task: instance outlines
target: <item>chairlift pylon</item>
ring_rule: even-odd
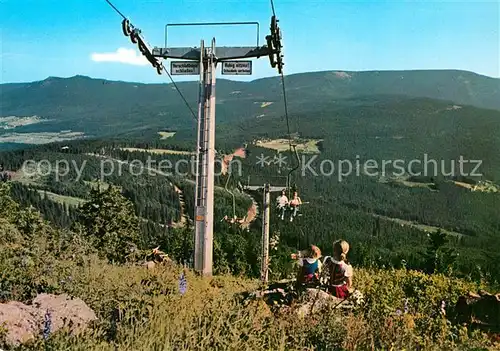
[[[229,179],[230,181],[231,176],[231,172],[229,172],[228,175],[228,177],[225,184],[225,190],[229,193],[231,194],[232,198],[233,216],[233,218],[236,217],[236,211],[235,206],[236,208],[235,201],[235,196],[233,192],[228,189]]]

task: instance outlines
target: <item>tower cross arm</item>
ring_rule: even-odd
[[[265,187],[261,185],[254,185],[256,186],[249,185],[245,185],[247,186],[243,186],[244,191],[245,190],[254,191],[261,191],[265,189]],[[283,186],[279,187],[275,186],[269,186],[268,188],[267,186],[267,191],[272,192],[280,192],[284,189]]]
[[[268,56],[273,53],[270,48],[266,46],[260,47],[218,47],[216,50],[217,60],[219,61],[240,59],[249,58],[259,58],[263,56]]]
[[[171,58],[176,59],[193,60],[200,61],[200,48],[191,47],[171,48],[162,48],[154,47],[151,54],[155,57],[164,58],[164,59]]]
[[[258,58],[264,56],[268,56],[273,53],[269,47],[265,46],[259,47],[216,47],[215,51],[217,57],[217,61],[231,60],[249,58]],[[188,47],[180,48],[159,48],[155,47],[152,51],[153,57],[160,57],[165,59],[169,58],[189,60],[199,60],[200,56],[200,49]]]

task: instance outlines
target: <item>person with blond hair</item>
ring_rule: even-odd
[[[297,281],[300,283],[308,283],[320,280],[319,279],[319,275],[322,269],[322,263],[320,259],[321,255],[321,250],[316,245],[311,245],[309,249],[298,253],[299,254],[292,254],[291,257],[293,259],[298,260],[298,263],[301,268]]]
[[[353,271],[352,267],[347,260],[347,254],[349,251],[349,244],[344,240],[336,240],[333,245],[333,257],[329,256],[325,257],[324,264],[325,273],[327,273],[328,277],[326,283],[328,290],[331,294],[338,298],[345,299],[351,294],[353,283]]]

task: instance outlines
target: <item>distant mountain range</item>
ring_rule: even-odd
[[[42,81],[26,83],[0,84],[0,117],[15,116],[24,117],[37,115],[42,118],[42,122],[17,127],[13,130],[0,130],[0,134],[13,133],[57,133],[65,129],[84,133],[88,136],[112,136],[122,133],[136,133],[142,130],[173,129],[191,129],[195,125],[193,117],[171,84],[145,84],[102,80],[79,75],[69,78],[50,77]],[[500,110],[500,79],[488,77],[465,71],[451,70],[417,70],[413,71],[382,71],[348,72],[332,71],[297,74],[286,76],[286,88],[291,113],[301,113],[315,109],[327,108],[333,104],[342,104],[350,99],[360,97],[391,96],[395,98],[428,98],[447,101],[459,105],[469,105],[486,109]],[[249,119],[274,115],[281,117],[283,113],[281,80],[277,76],[248,82],[238,82],[220,79],[217,84],[217,123],[244,123]],[[178,84],[196,114],[198,92],[198,82],[183,82]]]

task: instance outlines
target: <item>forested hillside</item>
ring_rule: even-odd
[[[111,187],[103,191],[91,191],[88,203],[79,209],[71,230],[55,228],[41,218],[38,213],[13,201],[8,185],[0,183],[0,270],[0,308],[8,312],[42,294],[66,295],[84,302],[96,313],[94,322],[74,333],[76,326],[69,325],[62,331],[56,321],[56,312],[46,314],[39,333],[22,341],[23,345],[15,347],[12,342],[13,332],[26,327],[27,320],[12,325],[18,316],[8,316],[0,334],[0,348],[7,350],[141,350],[176,349],[205,350],[250,348],[254,350],[284,349],[289,350],[319,349],[338,350],[379,349],[471,350],[495,349],[495,339],[483,331],[459,324],[454,307],[460,295],[489,287],[485,284],[407,270],[367,269],[356,266],[356,287],[364,292],[365,302],[356,309],[349,312],[326,310],[301,318],[295,313],[277,312],[261,301],[245,302],[244,296],[259,286],[257,280],[225,275],[221,270],[227,260],[232,260],[231,254],[219,255],[229,248],[231,242],[217,241],[215,263],[219,275],[204,280],[179,264],[184,253],[183,240],[189,236],[174,229],[162,246],[171,253],[169,259],[150,270],[143,266],[144,261],[152,256],[151,250],[144,249],[139,233],[139,218],[134,213],[133,204],[121,195],[119,189]],[[429,257],[436,254],[436,246],[428,244]],[[239,242],[235,254],[245,250]],[[71,317],[82,311],[72,310]],[[232,235],[228,240],[235,240],[238,236]]]
[[[334,178],[308,176],[303,178],[294,174],[302,199],[310,203],[302,206],[303,216],[293,223],[281,222],[273,213],[271,228],[273,235],[279,237],[280,243],[273,265],[273,276],[277,278],[285,276],[290,272],[288,257],[290,252],[312,243],[319,245],[328,253],[331,249],[331,242],[342,236],[353,244],[351,256],[352,261],[367,266],[405,266],[417,269],[431,270],[436,269],[449,274],[476,279],[498,280],[498,219],[499,193],[476,193],[458,186],[450,179],[442,178],[434,180],[435,190],[427,187],[410,187],[398,182],[381,182],[379,178],[363,177],[348,177],[341,182]],[[135,160],[146,164],[149,157],[157,161],[168,160],[173,163],[186,157],[181,155],[165,155],[120,151],[117,144],[111,146],[101,142],[76,142],[70,146],[73,153],[37,149],[3,154],[1,161],[7,169],[16,170],[12,177],[14,197],[25,204],[32,204],[38,208],[53,222],[66,227],[74,221],[73,206],[81,203],[77,199],[88,199],[90,191],[98,185],[98,180],[104,181],[100,186],[115,184],[121,187],[125,196],[133,202],[136,213],[141,219],[143,245],[168,247],[172,223],[179,221],[179,198],[172,188],[173,183],[182,190],[186,213],[192,220],[194,193],[192,176],[185,177],[150,175],[143,171],[141,175],[131,172],[130,164],[122,164],[122,171],[117,173],[119,161],[128,162]],[[215,211],[216,257],[224,258],[223,270],[256,276],[258,272],[257,258],[260,246],[260,220],[254,221],[249,232],[232,227],[221,220],[224,215],[232,216],[232,196],[223,188],[228,176],[220,176],[215,178],[217,186]],[[40,177],[27,177],[20,170],[24,160],[50,160],[53,165],[64,160],[75,163],[82,172],[72,171],[63,177],[53,173]],[[447,251],[438,267],[430,268],[426,255],[427,234],[439,229],[447,233]],[[271,181],[285,184],[284,173],[278,174],[275,166],[262,168],[253,164],[250,159],[242,161],[244,173],[240,180],[245,183],[248,174],[253,182]],[[236,178],[229,181],[231,192],[236,195],[236,216],[243,217],[251,203],[250,198],[235,188]],[[98,150],[104,154],[104,160],[113,160],[115,172],[103,177],[101,167],[103,159],[89,154]],[[273,157],[273,153],[250,145],[250,155],[263,153]],[[191,239],[192,231],[188,222],[183,235]],[[182,261],[189,262],[191,250],[183,251]],[[262,207],[261,194],[251,194]],[[426,184],[416,178],[414,184]],[[49,194],[65,195],[59,198]],[[471,257],[476,264],[470,266]],[[54,201],[67,205],[55,205]]]
[[[314,243],[329,253],[333,240],[342,237],[352,242],[351,260],[366,266],[402,266],[430,270],[424,249],[429,234],[438,231],[446,234],[449,260],[433,268],[456,276],[499,281],[500,215],[500,195],[494,191],[471,191],[486,184],[493,190],[500,190],[500,112],[497,105],[498,80],[460,71],[410,71],[406,72],[319,72],[286,77],[292,137],[295,141],[316,140],[318,153],[299,153],[299,164],[286,147],[279,155],[286,158],[281,166],[274,162],[279,152],[260,146],[257,141],[288,137],[279,80],[272,78],[246,83],[220,80],[217,90],[217,159],[246,144],[247,158],[235,158],[241,165],[228,181],[227,175],[218,175],[215,212],[216,256],[225,260],[221,269],[239,273],[257,274],[260,233],[260,217],[253,221],[248,232],[232,227],[221,219],[225,216],[243,218],[254,200],[262,207],[261,194],[246,194],[235,188],[238,181],[243,183],[285,185],[287,174],[297,186],[304,204],[301,209],[302,216],[292,223],[281,221],[273,215],[271,230],[281,241],[274,261],[273,276],[279,278],[289,273],[288,258],[290,252]],[[101,138],[60,142],[0,153],[2,170],[11,174],[13,196],[24,204],[37,206],[49,220],[68,228],[75,220],[74,209],[88,200],[92,189],[113,184],[121,188],[125,197],[132,201],[136,215],[140,218],[141,240],[145,246],[168,245],[169,231],[181,228],[190,236],[194,209],[194,176],[188,171],[196,141],[195,123],[171,86],[112,82],[79,76],[71,78],[50,78],[41,82],[3,86],[2,107],[4,114],[38,115],[51,121],[26,120],[19,126],[9,119],[5,133],[57,132],[70,129]],[[177,164],[184,160],[187,166],[167,176],[139,169],[131,163],[146,164],[153,159],[152,169],[156,171],[161,161]],[[44,176],[29,177],[22,169],[24,161],[45,162],[33,172]],[[192,83],[181,83],[180,87],[193,103],[197,97],[197,87]],[[56,166],[64,161],[70,166],[65,175],[56,172]],[[376,163],[369,173],[362,167],[368,160]],[[265,166],[257,163],[261,154],[270,161]],[[172,132],[165,139],[159,131]],[[190,258],[187,250],[182,260],[188,262]],[[401,161],[399,170],[394,164]]]

